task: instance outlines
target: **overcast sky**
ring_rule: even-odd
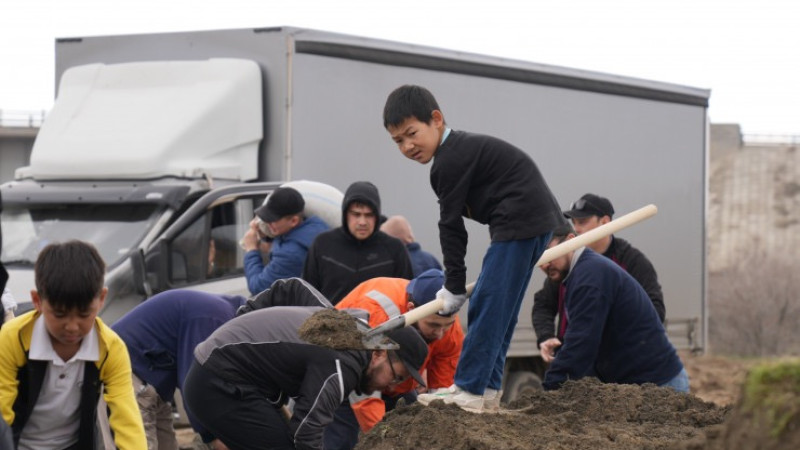
[[[46,110],[52,106],[54,91],[54,39],[61,37],[277,26],[282,25],[311,28],[420,44],[711,89],[709,114],[712,123],[739,123],[747,134],[800,134],[800,0],[483,0],[437,1],[319,0],[1,0],[0,5],[0,110]]]

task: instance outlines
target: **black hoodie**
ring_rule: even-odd
[[[309,249],[304,268],[302,277],[318,290],[335,305],[354,288],[362,282],[376,277],[413,278],[413,271],[406,247],[403,242],[379,230],[377,219],[380,215],[380,198],[377,188],[370,182],[363,181],[353,183],[346,191],[342,205],[342,226],[338,228],[319,234]],[[367,239],[359,240],[352,235],[347,225],[347,210],[353,202],[365,204],[374,211],[376,219],[375,230]]]

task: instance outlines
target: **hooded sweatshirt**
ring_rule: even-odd
[[[376,277],[413,278],[413,271],[406,247],[403,242],[379,230],[377,220],[380,215],[380,199],[377,187],[368,181],[354,182],[346,191],[342,205],[342,226],[332,230],[319,234],[309,249],[305,263],[302,277],[321,292],[334,305],[360,283]],[[373,234],[361,241],[351,234],[347,222],[347,211],[354,201],[366,205],[374,212],[376,220]]]

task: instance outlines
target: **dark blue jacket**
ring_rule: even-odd
[[[411,263],[414,277],[418,276],[427,270],[432,269],[442,270],[442,267],[439,261],[430,253],[421,249],[421,245],[415,241],[406,245]]]
[[[154,387],[160,397],[165,401],[172,401],[175,389],[182,389],[186,375],[194,359],[193,353],[195,347],[206,339],[220,326],[234,317],[237,308],[245,303],[246,299],[240,296],[223,296],[198,291],[177,289],[160,293],[145,301],[127,313],[111,327],[124,340],[130,355],[133,373],[144,382]],[[189,415],[194,429],[202,434],[205,433]]]
[[[566,380],[592,375],[607,383],[635,384],[652,383],[659,385],[668,382],[682,370],[683,366],[667,336],[652,302],[640,284],[630,275],[611,260],[585,248],[564,282],[566,286],[566,297],[565,301],[568,324],[563,344],[545,377],[544,384],[545,389],[556,389]]]
[[[268,265],[264,265],[259,251],[255,250],[246,253],[244,259],[245,274],[249,291],[254,295],[269,288],[275,280],[302,276],[303,266],[310,246],[318,234],[330,228],[323,220],[316,216],[312,216],[307,218],[300,224],[285,235],[279,236],[273,241]]]

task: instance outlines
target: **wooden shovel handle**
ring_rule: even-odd
[[[616,232],[651,217],[657,213],[657,206],[650,204],[611,221],[594,229],[563,242],[545,251],[537,262],[536,266],[541,266],[570,252],[599,240]],[[406,327],[427,316],[434,314],[442,309],[444,305],[444,300],[437,298],[404,314]],[[475,285],[475,281],[466,285],[466,296],[470,297]]]
[[[535,265],[540,266],[550,262],[564,255],[581,247],[591,244],[616,232],[651,217],[657,213],[657,206],[650,204],[611,221],[603,225],[579,235],[572,239],[564,241],[557,245],[545,251]]]
[[[444,299],[437,298],[419,307],[416,307],[410,311],[404,314],[405,320],[405,326],[408,326],[427,316],[434,314],[442,309],[444,305]],[[474,289],[475,283],[474,281],[466,286],[466,296],[469,297]]]

